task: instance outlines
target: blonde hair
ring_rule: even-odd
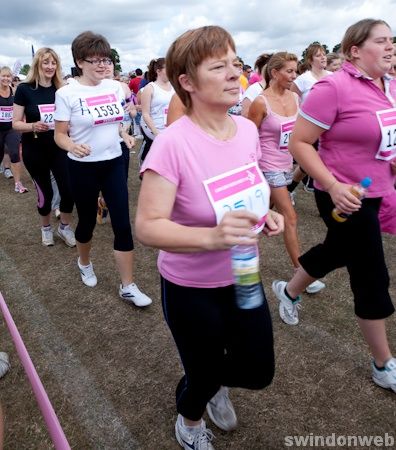
[[[180,75],[185,74],[190,77],[193,82],[197,82],[197,68],[207,57],[220,56],[225,55],[230,47],[235,53],[235,44],[233,39],[229,33],[224,29],[218,26],[206,26],[191,30],[184,33],[175,40],[170,47],[165,58],[166,62],[166,69],[168,78],[179,97],[189,111],[192,105],[190,94],[183,89],[179,81]]]
[[[278,52],[273,54],[267,63],[265,67],[265,71],[264,76],[266,83],[266,88],[269,88],[270,81],[273,77],[272,70],[280,70],[284,67],[286,63],[292,61],[296,62],[297,67],[298,59],[295,54],[284,51],[282,52]]]
[[[351,48],[354,46],[361,47],[370,35],[373,28],[378,25],[384,25],[390,28],[390,27],[384,20],[368,19],[363,19],[352,25],[347,29],[341,43],[341,50],[344,56],[347,61],[352,61]]]
[[[54,75],[52,81],[56,88],[56,89],[60,88],[63,84],[60,59],[56,52],[50,48],[44,47],[39,49],[38,49],[33,59],[31,66],[24,82],[34,84],[36,88],[38,88],[40,76],[40,68],[42,61],[48,57],[48,55],[52,56],[56,63],[56,70]]]
[[[11,71],[10,67],[6,66],[2,66],[0,69],[0,73],[4,72],[8,72],[11,77],[13,76],[12,69]]]

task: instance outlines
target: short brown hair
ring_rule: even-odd
[[[326,54],[326,52],[323,46],[319,43],[314,43],[309,45],[306,51],[305,57],[305,61],[311,66],[313,59],[313,58],[318,51],[321,51],[325,56]]]
[[[81,74],[81,70],[78,65],[77,62],[85,59],[89,57],[95,57],[93,56],[113,58],[112,57],[110,44],[104,36],[100,34],[96,34],[91,31],[85,31],[77,36],[73,41],[71,51],[72,49],[73,60],[79,74]]]
[[[361,47],[370,35],[373,28],[378,25],[385,25],[390,28],[388,24],[384,20],[368,19],[363,19],[350,26],[346,31],[341,43],[341,50],[347,62],[352,60],[351,51],[352,46]]]
[[[218,26],[204,26],[184,33],[173,42],[168,51],[166,57],[166,68],[168,77],[171,83],[181,100],[188,110],[191,108],[191,98],[189,93],[182,88],[179,79],[180,75],[185,74],[194,82],[196,82],[197,67],[208,57],[225,55],[230,47],[235,53],[235,44],[231,35],[225,30]]]

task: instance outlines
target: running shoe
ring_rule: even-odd
[[[387,361],[382,370],[377,369],[375,365],[373,360],[372,362],[372,378],[375,383],[381,387],[387,389],[392,389],[396,394],[396,358],[392,358]]]
[[[16,184],[15,182],[15,191],[16,193],[20,193],[20,194],[28,192],[28,189],[26,187],[25,188],[21,182],[17,182]]]
[[[59,225],[57,231],[57,235],[64,241],[66,245],[70,247],[74,247],[76,246],[76,242],[74,232],[70,227],[69,225],[66,226],[62,229],[61,225]]]
[[[104,224],[107,222],[108,218],[108,209],[106,205],[105,201],[103,197],[99,197],[98,199],[97,216],[97,224]]]
[[[61,219],[60,218],[60,214],[61,216],[60,210],[59,208],[55,208],[54,211],[54,215],[57,220]]]
[[[9,179],[13,178],[13,176],[12,172],[10,168],[5,168],[4,170],[4,174],[5,178]]]
[[[141,292],[135,283],[132,283],[125,287],[120,284],[119,291],[119,296],[126,301],[135,305],[135,306],[142,307],[150,305],[152,301],[148,296]]]
[[[213,423],[219,428],[225,431],[229,431],[234,430],[237,426],[237,419],[235,411],[231,401],[229,398],[229,392],[228,388],[222,386],[212,399],[208,403],[206,408],[209,416]]]
[[[184,450],[215,450],[211,443],[214,437],[214,436],[210,429],[206,428],[205,420],[202,420],[201,425],[197,427],[196,432],[189,431],[194,427],[186,427],[183,422],[183,418],[179,413],[175,426],[175,433],[177,441],[182,446]]]
[[[80,271],[81,278],[84,284],[89,287],[93,287],[96,286],[97,282],[97,278],[94,272],[92,262],[88,263],[90,264],[86,266],[81,265],[78,257],[78,267]]]
[[[289,195],[291,202],[292,206],[295,206],[296,204],[296,192],[294,191],[290,192],[289,191]]]
[[[53,246],[54,244],[54,239],[53,232],[52,228],[48,227],[43,227],[41,228],[42,238],[42,245],[47,246]]]
[[[317,280],[315,281],[306,287],[305,291],[310,294],[314,294],[319,292],[325,288],[326,286],[324,283],[319,280]]]
[[[299,295],[295,301],[290,300],[285,293],[285,289],[288,282],[276,280],[272,284],[272,289],[279,302],[279,313],[281,318],[286,324],[293,325],[297,325],[299,321],[298,315],[298,311],[301,307],[300,303],[301,299]]]
[[[9,371],[10,367],[9,358],[8,354],[4,352],[0,352],[0,378],[1,378]]]

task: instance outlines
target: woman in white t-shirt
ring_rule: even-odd
[[[61,88],[56,92],[55,131],[55,142],[63,149],[67,151],[71,186],[79,218],[75,234],[79,257],[77,263],[83,283],[92,288],[98,283],[90,257],[93,231],[96,223],[97,205],[98,194],[101,190],[111,215],[114,236],[114,255],[122,283],[119,289],[119,294],[121,298],[138,306],[145,306],[151,303],[151,299],[141,292],[133,281],[133,242],[129,214],[127,182],[119,139],[120,135],[129,149],[133,146],[133,139],[121,125],[124,115],[123,103],[125,96],[121,85],[118,81],[106,79],[106,67],[111,65],[111,48],[105,37],[88,31],[77,36],[72,43],[72,51],[75,64],[81,74],[76,81]]]
[[[170,101],[174,93],[174,90],[168,79],[165,68],[165,58],[151,59],[148,69],[148,78],[149,82],[144,88],[141,95],[142,118],[140,123],[145,140],[144,149],[141,158],[143,162],[150,148],[153,141],[158,134],[165,129],[167,120],[167,114]]]

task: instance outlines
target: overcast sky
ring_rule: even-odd
[[[68,73],[73,65],[70,48],[73,38],[82,31],[91,30],[105,35],[111,44],[119,52],[123,73],[139,67],[145,70],[150,59],[165,56],[166,50],[175,38],[188,29],[211,24],[223,26],[232,34],[236,42],[238,54],[252,67],[256,58],[262,52],[286,50],[295,52],[299,58],[308,44],[317,40],[331,48],[340,41],[347,27],[360,19],[369,17],[387,20],[396,35],[396,0],[218,0],[95,0],[15,0],[2,4],[0,19],[1,44],[0,49],[0,65],[13,65],[17,59],[23,64],[31,62],[31,46],[37,49],[43,46],[53,47],[61,57],[64,72]]]

